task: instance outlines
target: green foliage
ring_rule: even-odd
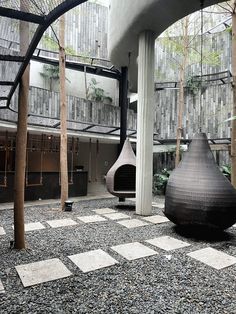
[[[74,47],[69,46],[65,48],[65,53],[68,55],[76,55],[76,51],[72,48]]]
[[[231,165],[226,164],[226,165],[221,166],[220,169],[223,174],[227,179],[231,180]]]
[[[186,86],[189,92],[193,94],[194,95],[196,95],[201,88],[201,92],[202,94],[205,90],[207,86],[206,87],[206,82],[202,81],[201,82],[201,77],[191,76],[192,77],[188,77],[186,81]]]
[[[44,64],[43,67],[43,72],[42,72],[39,74],[46,78],[55,79],[59,79],[59,66],[50,65],[46,64]]]
[[[91,82],[89,83],[88,90],[89,91],[88,96],[90,100],[97,102],[102,102],[106,99],[111,100],[112,102],[112,98],[108,96],[102,88],[98,87],[99,82],[97,82],[95,78],[91,78]]]
[[[42,39],[44,46],[48,49],[54,51],[58,51],[59,47],[58,42],[50,36],[47,34],[45,34]]]
[[[166,187],[169,177],[171,173],[171,171],[165,168],[160,172],[162,173],[155,174],[153,177],[153,194],[158,195],[165,194]]]

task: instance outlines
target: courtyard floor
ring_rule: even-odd
[[[26,207],[25,214],[27,250],[18,251],[10,248],[10,243],[13,239],[13,212],[8,205],[0,211],[0,313],[143,313],[206,313],[211,314],[236,313],[236,226],[229,228],[226,232],[216,235],[208,235],[207,239],[184,234],[165,218],[162,212],[164,199],[155,198],[153,204],[153,215],[148,217],[137,216],[130,206],[134,203],[129,200],[123,208],[117,208],[118,199],[114,198],[81,199],[74,203],[72,212],[59,212],[56,203],[51,204],[33,203]]]

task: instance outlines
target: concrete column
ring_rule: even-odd
[[[153,32],[147,30],[141,33],[139,37],[138,75],[138,98],[137,121],[137,148],[136,153],[137,157],[136,174],[136,213],[140,215],[150,215],[152,211],[152,188],[153,166],[153,134],[154,112],[154,53],[155,37]]]

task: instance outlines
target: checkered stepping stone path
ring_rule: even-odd
[[[61,227],[72,226],[77,224],[77,222],[71,219],[62,219],[58,220],[54,220],[46,221],[52,228],[57,228]]]
[[[0,227],[0,236],[3,235],[7,234],[6,233],[3,227]]]
[[[144,217],[142,219],[151,223],[158,224],[164,223],[169,221],[169,219],[163,216],[159,215],[152,215],[154,216]]]
[[[126,220],[118,221],[117,223],[126,227],[130,229],[130,228],[134,228],[144,226],[149,225],[148,223],[138,219],[128,219],[130,220]]]
[[[60,260],[56,258],[53,259],[51,259],[32,263],[28,264],[20,265],[15,267],[21,280],[24,287],[35,285],[42,283],[59,279],[67,277],[71,275],[73,275]]]
[[[220,251],[210,247],[206,247],[208,248],[201,249],[187,254],[189,256],[201,262],[218,270],[230,266],[234,264],[236,264],[236,257],[232,256]]]
[[[131,216],[121,213],[110,213],[108,214],[104,214],[105,217],[112,220],[127,219],[131,218],[129,217]]]
[[[152,245],[167,251],[169,251],[185,247],[189,246],[190,244],[187,243],[169,236],[164,236],[160,237],[144,241]]]
[[[158,254],[157,252],[138,242],[133,242],[135,243],[130,243],[114,246],[110,248],[115,251],[122,256],[128,260],[133,260]]]
[[[5,293],[4,287],[0,279],[0,294]]]
[[[102,222],[107,220],[105,218],[98,215],[92,215],[90,216],[78,216],[77,218],[81,221],[85,223],[89,223]]]
[[[105,214],[112,213],[116,213],[117,211],[110,208],[102,208],[93,210],[96,214],[102,214],[100,215]]]
[[[75,255],[69,256],[68,257],[83,273],[88,272],[107,267],[114,265],[118,262],[107,253],[100,249],[96,250],[90,251],[84,253],[80,253]]]

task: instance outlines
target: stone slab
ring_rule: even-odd
[[[96,250],[94,250],[69,256],[68,257],[83,273],[88,272],[107,267],[114,265],[118,262],[107,253],[100,249]]]
[[[66,268],[66,266],[57,258],[53,258],[55,259],[51,259],[22,265],[15,266],[16,269],[24,287],[35,285],[42,283],[59,279],[67,277],[73,274]]]
[[[110,248],[115,251],[122,256],[128,260],[133,260],[150,256],[157,254],[159,254],[157,252],[138,242],[133,242],[135,243],[130,243],[114,246]]]
[[[215,269],[219,270],[232,265],[236,264],[236,257],[227,254],[210,247],[206,247],[208,248],[201,249],[187,254],[189,256],[205,264],[214,268]]]
[[[164,209],[165,205],[162,203],[152,203],[152,206],[155,207],[162,209]]]
[[[132,218],[130,216],[123,213],[111,213],[110,214],[106,214],[102,215],[109,219],[114,220],[124,219],[128,219]]]
[[[109,208],[101,208],[93,210],[96,214],[103,214],[114,213],[118,212],[116,210]]]
[[[40,222],[37,222],[33,223],[26,223],[25,226],[25,232],[38,230],[45,229],[45,228]]]
[[[77,224],[77,222],[71,219],[58,219],[60,220],[55,220],[45,221],[53,228],[57,228],[61,227],[72,226]]]
[[[174,238],[169,236],[164,236],[156,238],[144,241],[152,245],[167,251],[169,251],[185,247],[189,246],[190,244]]]
[[[107,220],[105,218],[98,215],[92,215],[90,216],[77,216],[77,218],[81,221],[85,223],[89,223],[102,222]]]
[[[141,218],[144,220],[150,222],[154,224],[159,224],[167,222],[169,222],[169,219],[166,217],[159,215],[152,215],[154,216],[145,217]]]
[[[7,234],[6,233],[3,227],[0,227],[0,236]]]
[[[125,227],[130,229],[133,228],[145,226],[149,225],[148,223],[138,219],[131,219],[127,220],[117,221],[118,224],[125,226]]]
[[[5,290],[3,285],[0,279],[0,294],[5,293]]]

